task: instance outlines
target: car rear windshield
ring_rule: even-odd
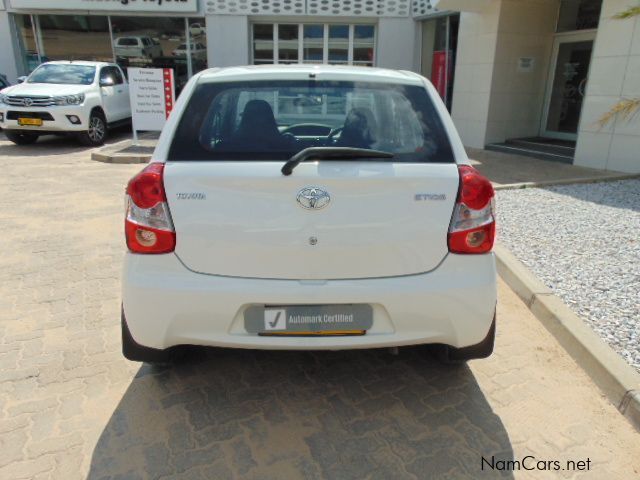
[[[93,83],[96,71],[96,67],[85,65],[45,64],[36,69],[30,76],[27,81],[29,83],[68,84],[77,85],[89,85]]]
[[[425,89],[419,86],[361,82],[304,80],[306,81],[258,81],[199,84],[189,100],[173,138],[168,157],[169,161],[285,160],[307,147],[348,147],[381,150],[395,154],[392,162],[455,162],[449,140],[440,118]],[[378,158],[370,161],[382,161]]]

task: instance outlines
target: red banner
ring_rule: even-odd
[[[449,81],[450,81],[451,75],[447,75],[447,52],[443,50],[444,51],[434,51],[432,62],[431,79],[432,83],[442,98],[444,99],[445,97]]]
[[[173,108],[175,102],[174,93],[174,82],[173,69],[169,68],[165,68],[163,71],[164,86],[165,98],[165,109],[166,117],[168,118]]]

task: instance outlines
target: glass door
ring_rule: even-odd
[[[545,100],[545,106],[541,129],[542,136],[567,140],[576,140],[579,123],[586,87],[591,57],[595,35],[595,31],[556,35],[554,42],[553,53]]]

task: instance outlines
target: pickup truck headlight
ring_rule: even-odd
[[[1,94],[0,95],[0,105],[3,104],[7,103],[6,102],[7,95]]]
[[[79,105],[83,103],[85,99],[85,94],[75,94],[77,95],[72,95],[60,97],[55,97],[55,101],[57,105]]]

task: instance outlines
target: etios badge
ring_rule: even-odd
[[[297,202],[302,208],[319,210],[327,206],[330,202],[330,195],[324,190],[318,187],[308,187],[299,191],[297,195]]]

